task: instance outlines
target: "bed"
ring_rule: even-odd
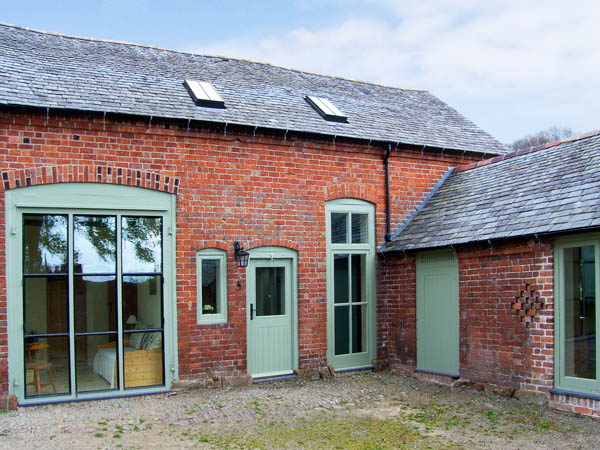
[[[163,385],[163,367],[162,348],[138,349],[127,345],[124,349],[124,378],[125,388],[144,386]],[[93,372],[101,376],[110,384],[110,388],[114,389],[118,385],[116,343],[115,341],[99,345],[93,361]]]

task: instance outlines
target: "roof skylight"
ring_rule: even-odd
[[[347,117],[327,99],[322,97],[310,96],[306,96],[307,101],[323,118],[329,121],[342,122],[347,122]]]
[[[190,80],[185,80],[184,84],[190,95],[194,101],[198,106],[203,106],[221,108],[225,107],[223,100],[211,83],[202,81]]]

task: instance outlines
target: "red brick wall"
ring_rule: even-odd
[[[494,243],[494,250],[490,251],[488,245],[471,247],[468,251],[459,251],[459,269],[461,312],[460,322],[461,336],[460,341],[461,371],[467,378],[530,391],[545,390],[552,387],[553,381],[553,252],[550,243],[539,244],[533,239]]]
[[[299,356],[301,368],[312,367],[325,362],[326,345],[325,202],[334,198],[353,197],[376,203],[377,242],[382,242],[385,229],[385,201],[383,162],[384,149],[373,145],[292,134],[268,135],[232,129],[187,128],[187,124],[144,119],[61,114],[51,110],[49,114],[0,109],[0,173],[7,178],[9,188],[34,184],[61,181],[98,181],[97,171],[100,166],[102,182],[136,185],[141,177],[141,186],[177,193],[177,292],[180,377],[187,379],[244,374],[246,370],[245,285],[244,271],[234,266],[232,242],[238,239],[247,249],[261,245],[282,245],[296,249],[299,255]],[[396,226],[424,196],[449,167],[480,158],[457,153],[399,148],[391,158],[391,185],[393,192],[392,227]],[[195,253],[198,249],[220,247],[228,250],[228,289],[229,321],[222,325],[196,325]],[[7,357],[4,222],[3,213],[0,222],[0,393],[7,393]],[[4,182],[0,186],[0,211],[4,211]],[[380,332],[380,339],[386,339],[386,332]],[[152,182],[144,185],[147,174]],[[46,168],[31,172],[31,168]]]
[[[528,391],[547,391],[553,384],[553,252],[550,242],[537,243],[533,238],[498,242],[466,246],[457,248],[459,267],[460,327],[460,377],[472,381]],[[381,285],[384,306],[380,314],[385,316],[382,341],[388,338],[390,365],[399,370],[413,370],[416,364],[415,287],[415,265],[413,256],[400,254],[393,258],[389,257],[382,275],[389,282]]]
[[[380,257],[380,262],[378,274],[378,309],[377,313],[378,333],[378,358],[383,361],[387,361],[393,370],[404,371],[412,371],[416,366],[416,282],[415,259],[413,254],[388,254],[384,257]]]

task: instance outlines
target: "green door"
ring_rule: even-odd
[[[292,373],[295,367],[294,336],[293,318],[295,317],[294,308],[292,259],[288,258],[271,259],[251,259],[248,266],[248,290],[247,301],[248,335],[248,373],[255,378],[278,376]]]
[[[458,262],[453,251],[437,251],[418,254],[416,267],[417,281],[417,370],[456,377],[459,377],[459,306],[458,283]]]

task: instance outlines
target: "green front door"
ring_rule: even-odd
[[[459,377],[459,306],[458,283],[458,262],[453,251],[437,251],[418,254],[417,260],[417,369],[421,371]]]
[[[289,258],[270,258],[268,259],[251,259],[248,266],[248,290],[247,301],[248,335],[248,373],[255,378],[278,376],[292,373],[295,366],[295,356],[294,311],[295,305],[293,289],[293,260]]]

